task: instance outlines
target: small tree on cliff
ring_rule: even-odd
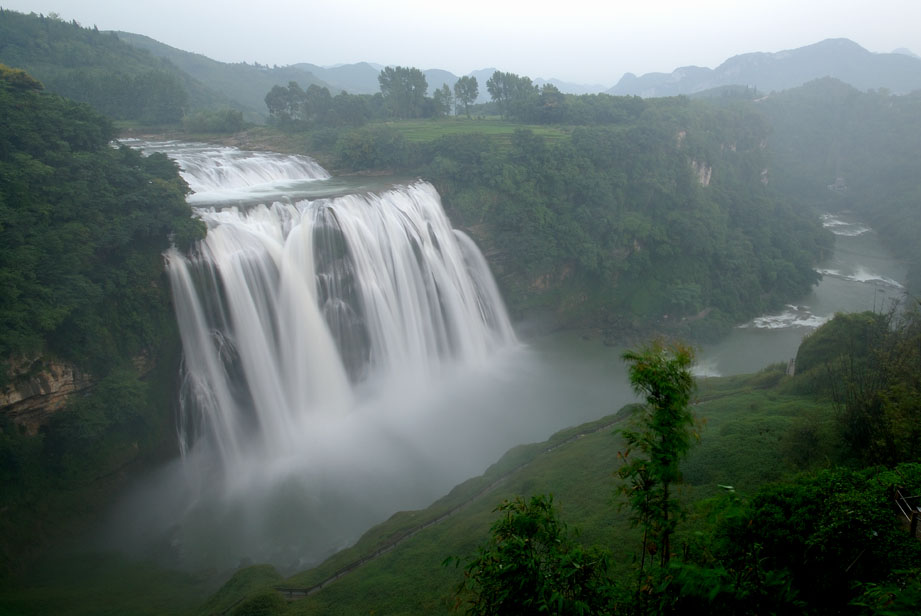
[[[622,357],[629,363],[629,378],[636,393],[644,395],[646,403],[635,412],[633,428],[620,431],[628,447],[619,454],[624,462],[617,474],[623,481],[619,491],[627,497],[633,512],[632,522],[643,528],[643,554],[641,560],[641,572],[645,567],[645,553],[658,553],[661,566],[667,565],[671,554],[670,538],[674,531],[681,508],[671,492],[671,484],[680,480],[679,463],[688,454],[694,435],[694,417],[688,407],[695,384],[690,371],[694,356],[691,348],[678,344],[667,345],[658,341],[637,351],[626,351]]]

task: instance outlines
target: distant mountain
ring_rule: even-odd
[[[459,77],[448,71],[440,69],[428,69],[423,71],[428,85],[428,95],[431,96],[435,90],[439,89],[445,84],[449,86],[452,90]]]
[[[311,73],[328,84],[333,95],[339,91],[345,91],[351,94],[376,94],[379,90],[379,83],[377,78],[381,68],[377,65],[365,62],[351,64],[344,64],[331,67],[323,67],[308,63],[299,63],[292,66]]]
[[[914,58],[921,59],[921,56],[920,56],[909,49],[903,47],[903,48],[894,49],[892,53],[897,54],[906,55]]]
[[[547,84],[553,85],[563,93],[577,95],[601,93],[605,91],[608,87],[598,84],[580,84],[568,82],[553,78],[546,80],[542,78],[537,78],[533,82],[540,86]]]
[[[679,68],[671,73],[650,73],[640,76],[628,73],[607,93],[618,95],[637,95],[645,97],[655,97],[691,94],[729,85],[752,86],[763,92],[786,90],[823,77],[833,77],[861,90],[886,88],[894,93],[902,94],[921,89],[921,59],[900,53],[872,53],[848,39],[829,39],[806,47],[774,53],[751,53],[734,56],[715,69],[692,66]]]

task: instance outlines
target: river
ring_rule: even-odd
[[[802,338],[839,312],[886,311],[903,297],[906,268],[886,248],[875,231],[847,212],[822,215],[823,225],[835,234],[835,248],[830,258],[816,267],[823,277],[809,294],[775,313],[761,316],[735,328],[719,343],[705,346],[701,349],[697,371],[699,375],[718,376],[755,372],[772,363],[787,362],[794,357]]]

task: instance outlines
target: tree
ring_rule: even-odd
[[[479,94],[478,89],[478,83],[475,77],[471,76],[465,76],[458,79],[454,86],[454,92],[457,102],[463,104],[466,116],[470,119],[470,113],[469,108],[472,103],[475,102]]]
[[[536,98],[537,92],[529,77],[499,71],[495,71],[487,82],[487,88],[492,98],[496,102],[503,117],[520,116],[524,113],[530,98]]]
[[[386,106],[391,116],[402,119],[420,117],[422,113],[427,86],[426,78],[418,68],[398,67],[385,67],[380,73],[378,77],[381,92]]]
[[[272,118],[282,124],[287,124],[294,121],[302,119],[303,107],[307,95],[296,81],[290,81],[287,88],[276,85],[266,95],[265,102]]]
[[[563,118],[565,106],[565,96],[555,85],[547,83],[540,90],[539,100],[536,120],[543,123],[550,123],[561,122]]]
[[[503,503],[495,510],[503,514],[492,526],[490,540],[479,549],[478,556],[466,566],[463,580],[458,589],[458,604],[468,597],[467,613],[477,616],[497,615],[508,616],[544,613],[563,615],[611,613],[611,586],[606,574],[607,556],[596,548],[587,550],[571,538],[566,526],[558,517],[551,498],[539,494],[527,501],[521,497]],[[445,564],[459,560],[449,558]]]
[[[453,97],[451,89],[447,84],[443,84],[442,88],[437,89],[433,94],[436,116],[442,116],[449,115],[453,106]]]
[[[661,340],[639,350],[624,352],[623,359],[629,363],[629,379],[636,393],[644,395],[646,403],[638,408],[634,417],[636,429],[620,430],[628,448],[621,455],[624,462],[617,474],[624,482],[619,491],[627,496],[634,513],[633,523],[643,527],[643,552],[640,571],[644,568],[646,553],[658,553],[660,565],[668,565],[671,553],[670,538],[674,531],[680,508],[671,493],[671,484],[680,480],[679,463],[688,453],[694,433],[694,416],[688,407],[695,384],[690,371],[694,356],[692,349],[680,344],[665,345]],[[631,450],[639,450],[639,457],[631,458]]]

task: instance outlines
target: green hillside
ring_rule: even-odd
[[[818,278],[812,266],[831,250],[832,236],[822,228],[814,211],[777,192],[767,178],[774,162],[763,146],[771,128],[755,110],[741,105],[721,106],[681,98],[647,101],[623,97],[587,97],[564,98],[568,112],[607,119],[575,124],[487,119],[406,120],[377,123],[358,129],[316,129],[310,151],[343,170],[363,172],[395,170],[425,178],[437,187],[452,222],[472,235],[487,256],[515,319],[541,313],[556,323],[597,328],[610,340],[641,337],[658,330],[693,339],[713,338],[734,325],[807,293]]]
[[[77,101],[87,103],[111,119],[136,121],[148,124],[174,124],[180,121],[184,113],[192,109],[228,106],[231,101],[204,86],[169,62],[123,42],[113,33],[103,33],[94,28],[86,28],[75,22],[66,22],[54,16],[27,15],[3,9],[0,13],[0,62],[26,71],[41,82],[48,90]]]
[[[211,90],[221,94],[227,101],[233,101],[235,107],[244,111],[248,121],[264,121],[268,113],[264,100],[266,92],[276,85],[286,86],[289,82],[295,82],[305,89],[312,84],[335,90],[311,73],[296,66],[284,67],[272,67],[242,63],[225,63],[213,60],[202,55],[179,50],[142,35],[117,31],[116,36],[133,47],[148,51],[152,56],[165,59]]]

